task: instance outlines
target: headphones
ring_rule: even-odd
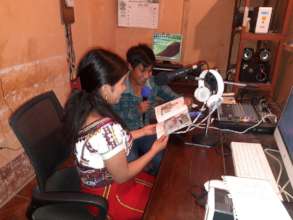
[[[198,83],[198,87],[194,92],[194,96],[197,100],[206,104],[208,108],[216,107],[218,105],[222,102],[222,97],[224,90],[224,83],[222,77],[219,72],[213,69],[209,69],[211,70],[205,70],[200,74]],[[217,90],[216,94],[212,94],[212,93],[209,88],[205,86],[205,78],[207,74],[207,73],[212,74],[216,80],[217,86]]]

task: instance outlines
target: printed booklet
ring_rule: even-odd
[[[163,135],[168,135],[176,131],[192,124],[192,122],[189,114],[187,105],[185,105],[183,96],[176,99],[155,107],[155,112],[156,118],[158,122],[157,127],[156,125],[157,138],[159,138]]]

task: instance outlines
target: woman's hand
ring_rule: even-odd
[[[153,143],[151,150],[153,150],[157,153],[166,148],[168,142],[169,136],[162,136]]]
[[[136,139],[140,138],[140,137],[152,135],[156,134],[156,124],[149,124],[151,125],[147,125],[142,128],[135,130],[134,130],[130,132],[133,138]]]
[[[143,127],[143,132],[144,136],[152,135],[156,134],[156,124],[149,124],[151,125],[147,125]]]

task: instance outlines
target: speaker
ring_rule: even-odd
[[[268,81],[269,81],[269,77],[270,65],[269,63],[247,62],[242,62],[240,68],[240,78],[239,76],[240,81],[246,82],[259,83],[264,83]]]
[[[244,48],[243,53],[242,60],[247,61],[249,61],[253,58],[254,54],[254,49],[252,48]]]
[[[264,48],[260,49],[255,52],[254,49],[250,48],[244,48],[243,53],[242,59],[240,67],[240,73],[239,80],[244,82],[259,83],[264,83],[268,81],[269,81],[270,66],[271,54],[269,49]]]
[[[240,81],[247,82],[256,82],[256,77],[255,79],[256,71],[256,67],[254,63],[253,62],[249,62],[243,61],[241,62],[240,71]]]
[[[262,48],[258,50],[257,55],[260,62],[269,62],[271,59],[271,55],[272,57],[270,50],[266,48]]]
[[[265,83],[265,82],[269,81],[270,64],[268,63],[258,63],[257,69],[258,71],[256,75],[256,81],[259,82]]]
[[[258,64],[257,67],[258,74],[257,72],[256,78],[257,82],[265,82],[269,81],[269,77],[271,68],[270,67],[270,63],[272,56],[271,52],[269,49],[265,48],[260,48],[256,53],[256,59]]]

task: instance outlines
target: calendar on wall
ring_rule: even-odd
[[[118,0],[118,26],[123,27],[132,27],[149,28],[154,29],[158,28],[159,12],[159,0]]]

